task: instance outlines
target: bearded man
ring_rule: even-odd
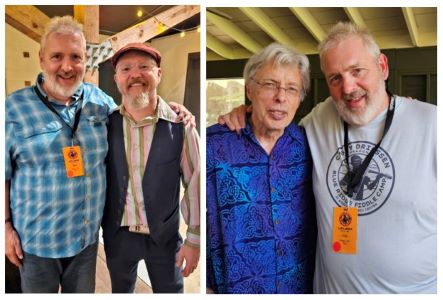
[[[106,123],[109,115],[116,106],[112,98],[93,85],[82,82],[85,73],[86,53],[86,44],[81,25],[68,16],[51,19],[42,38],[39,56],[42,73],[38,75],[35,85],[16,91],[8,96],[5,103],[5,134],[6,140],[5,163],[5,253],[9,260],[20,268],[22,291],[26,293],[55,293],[60,292],[93,293],[95,289],[95,275],[98,237],[105,196],[105,167],[104,162],[108,148]]]
[[[437,109],[435,105],[392,94],[386,89],[385,81],[389,78],[388,58],[380,50],[373,37],[367,30],[348,23],[340,22],[333,26],[319,46],[320,62],[331,96],[315,107],[299,124],[305,128],[313,160],[313,187],[316,203],[318,234],[314,281],[314,293],[348,293],[352,294],[369,293],[437,293]],[[231,118],[225,115],[224,120],[234,130],[243,127],[245,111],[243,107],[235,110]]]
[[[200,168],[198,137],[196,130],[189,125],[184,126],[179,120],[177,115],[156,92],[162,76],[161,66],[161,55],[159,51],[142,43],[131,43],[122,48],[113,55],[112,62],[116,72],[114,78],[122,97],[122,106],[109,117],[108,137],[109,149],[107,160],[107,195],[102,225],[107,264],[110,274],[113,293],[130,293],[134,291],[138,262],[144,259],[154,293],[183,293],[183,276],[187,276],[193,272],[199,262],[200,226],[199,178]],[[185,222],[188,226],[187,236],[183,245],[179,231],[179,206],[180,178],[185,188],[181,209]],[[181,268],[185,259],[186,267]]]

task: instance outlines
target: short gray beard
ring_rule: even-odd
[[[84,75],[84,73],[80,76],[78,78],[77,82],[75,82],[71,88],[66,88],[60,85],[56,82],[56,76],[58,75],[50,74],[44,70],[43,69],[44,81],[45,86],[50,93],[54,95],[59,95],[66,98],[73,96],[80,86],[81,86]],[[55,99],[58,100],[60,99]]]
[[[129,96],[127,96],[126,100],[129,105],[133,108],[138,109],[144,108],[149,106],[150,102],[149,94],[147,92],[143,92],[133,97]]]
[[[338,101],[334,101],[337,110],[342,119],[352,126],[363,126],[369,124],[381,111],[384,104],[380,99],[383,99],[385,92],[384,85],[384,81],[382,81],[379,90],[372,95],[366,92],[366,104],[364,108],[357,111],[353,111],[348,109],[346,105],[347,100],[341,99]]]

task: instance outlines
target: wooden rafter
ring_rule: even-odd
[[[290,9],[294,14],[306,28],[318,42],[322,41],[326,35],[326,34],[322,27],[321,26],[310,12],[308,8],[294,7],[290,7]]]
[[[248,7],[240,7],[239,9],[245,14],[258,26],[270,36],[279,43],[291,46],[293,43],[291,39],[272,19],[264,13],[262,9],[258,8]]]
[[[351,21],[359,27],[362,28],[366,28],[367,26],[363,18],[358,9],[358,8],[345,7],[344,9],[347,15],[350,20]]]
[[[163,24],[163,28],[171,28],[180,23],[192,17],[200,12],[200,6],[196,5],[179,5],[171,8],[125,30],[115,35],[108,38],[107,40],[111,42],[113,49],[116,50],[129,43],[134,42],[144,42],[162,33],[161,28]]]
[[[410,37],[413,45],[416,46],[420,46],[419,39],[419,35],[415,19],[413,12],[413,9],[410,7],[403,7],[402,10],[405,19],[409,32]]]
[[[207,19],[222,31],[231,37],[236,41],[242,46],[251,52],[255,53],[262,49],[261,45],[253,39],[245,32],[239,27],[231,22],[209,11],[206,12]]]
[[[206,33],[206,41],[207,47],[219,55],[227,59],[234,59],[233,51],[229,46],[225,44],[209,33]]]
[[[196,5],[179,5],[171,8],[125,30],[108,38],[98,45],[87,51],[90,57],[88,61],[88,67],[96,68],[98,64],[110,58],[115,52],[128,43],[139,42],[144,42],[162,33],[161,28],[170,28],[181,22],[186,20],[200,12],[200,6]]]
[[[30,5],[5,5],[5,18],[6,22],[10,25],[35,41],[39,43],[44,31],[45,26],[49,22],[50,18],[34,6]]]

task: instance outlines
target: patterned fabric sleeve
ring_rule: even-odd
[[[200,244],[200,160],[198,134],[195,128],[191,128],[188,124],[184,129],[184,142],[181,159],[182,181],[185,189],[183,198],[181,202],[181,211],[185,222],[188,226],[185,243],[193,247],[198,247]]]
[[[206,159],[206,206],[207,211],[206,214],[206,257],[206,287],[212,289],[216,294],[217,292],[215,281],[215,278],[213,264],[213,255],[215,254],[213,250],[213,243],[214,241],[212,235],[214,231],[213,224],[215,220],[213,214],[216,198],[216,186],[215,177],[213,171],[213,156],[211,144],[207,140]]]

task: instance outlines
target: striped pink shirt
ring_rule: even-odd
[[[162,98],[158,96],[157,116],[149,116],[144,119],[137,122],[127,113],[123,106],[120,106],[120,112],[123,116],[123,126],[126,157],[129,168],[129,182],[126,199],[126,203],[121,225],[123,226],[138,225],[145,225],[149,226],[144,205],[142,186],[142,180],[149,154],[157,121],[160,118],[171,122],[178,123],[177,115]],[[181,210],[184,221],[188,226],[185,243],[195,246],[200,245],[200,194],[199,190],[200,186],[200,161],[198,135],[197,130],[188,125],[184,127],[184,141],[180,164],[182,173],[182,183],[184,187],[184,193],[181,203]]]

